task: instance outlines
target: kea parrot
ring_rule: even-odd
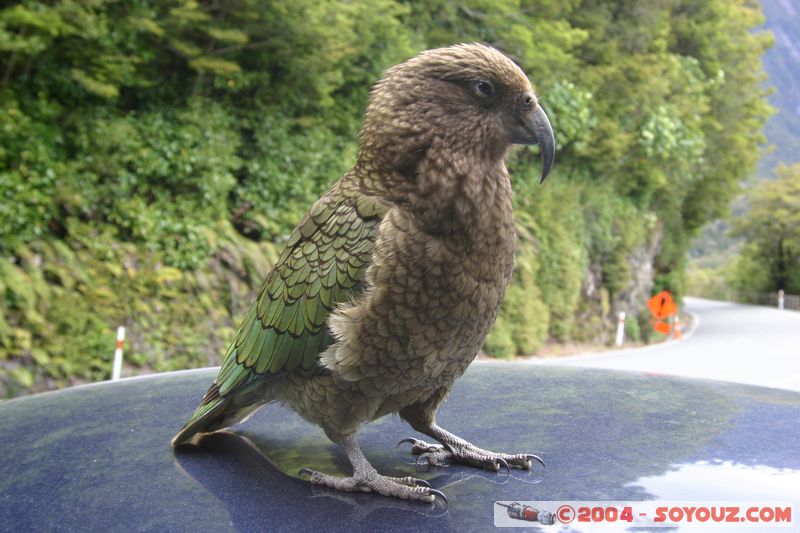
[[[359,140],[356,164],[319,199],[297,225],[230,345],[217,377],[190,418],[173,439],[173,447],[195,440],[195,436],[229,427],[269,402],[281,402],[324,430],[327,436],[344,450],[353,468],[352,476],[340,477],[303,468],[312,483],[340,490],[372,492],[391,497],[430,502],[445,495],[413,477],[396,478],[379,474],[363,454],[356,437],[359,425],[395,412],[415,430],[435,440],[435,445],[409,437],[413,453],[424,456],[430,464],[462,463],[491,470],[513,467],[529,470],[537,455],[496,453],[482,449],[436,425],[436,412],[457,379],[477,355],[497,315],[513,271],[516,239],[511,186],[505,162],[513,145],[539,144],[542,161],[541,183],[554,163],[555,141],[551,125],[526,75],[515,63],[494,48],[479,44],[462,44],[426,51],[386,71],[371,91]]]

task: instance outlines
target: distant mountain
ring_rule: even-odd
[[[775,88],[775,93],[769,98],[777,113],[769,120],[765,130],[769,143],[774,146],[774,151],[763,156],[757,168],[759,176],[773,176],[772,169],[779,163],[791,164],[800,161],[800,3],[793,0],[762,0],[761,4],[766,18],[765,29],[771,31],[775,38],[775,45],[764,55],[763,64],[769,78],[767,84]]]

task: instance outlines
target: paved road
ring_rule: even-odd
[[[684,340],[640,348],[538,361],[537,364],[564,364],[576,366],[645,371],[659,373],[698,377],[796,390],[800,390],[800,312],[780,311],[776,309],[693,298],[686,298],[686,307],[698,320]]]

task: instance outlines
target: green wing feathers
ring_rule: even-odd
[[[219,374],[195,413],[184,427],[197,426],[193,432],[202,431],[202,425],[196,421],[220,416],[218,409],[207,409],[210,404],[220,405],[225,398],[262,376],[298,369],[310,369],[316,365],[319,355],[333,342],[325,321],[337,304],[347,301],[360,291],[365,270],[369,264],[383,208],[378,201],[349,190],[341,183],[315,204],[291,235],[285,249],[268,276],[260,293],[239,328],[235,340],[228,349]]]
[[[325,321],[337,304],[345,301],[358,291],[371,255],[378,220],[376,211],[361,213],[355,198],[336,199],[327,196],[316,203],[295,231],[240,328],[235,341],[230,347],[217,380],[220,395],[225,395],[248,379],[248,375],[262,375],[301,368],[310,370],[316,363],[318,356],[332,341]]]

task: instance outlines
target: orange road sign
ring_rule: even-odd
[[[666,322],[658,321],[654,323],[654,328],[656,331],[665,335],[669,335],[672,331],[671,326]]]
[[[647,305],[656,320],[663,320],[677,313],[677,307],[671,295],[668,291],[662,291],[661,293],[657,294],[648,300]]]

